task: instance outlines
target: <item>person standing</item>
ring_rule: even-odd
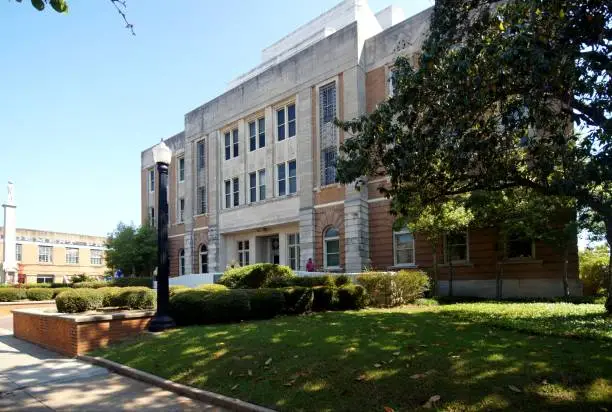
[[[315,271],[314,264],[312,260],[312,258],[309,258],[307,262],[306,267],[307,272],[313,272]]]

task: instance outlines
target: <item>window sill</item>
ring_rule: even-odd
[[[471,262],[467,261],[462,261],[458,262],[452,262],[452,266],[454,267],[474,267],[474,264]],[[444,264],[440,264],[439,267],[444,268],[450,267],[451,265],[448,263],[442,263]]]
[[[498,263],[503,265],[522,264],[543,264],[543,260],[534,259],[530,258],[517,258],[513,259],[508,259],[500,261]]]
[[[390,266],[388,269],[392,270],[399,269],[414,269],[419,268],[419,266],[415,264],[395,264],[397,265]]]
[[[341,266],[340,268],[339,266],[337,267],[324,267],[323,270],[325,272],[341,272],[343,270]]]

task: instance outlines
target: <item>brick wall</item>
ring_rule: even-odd
[[[146,330],[152,315],[146,315],[134,318],[112,319],[84,322],[80,322],[73,318],[69,318],[19,311],[14,311],[13,316],[14,334],[17,338],[25,340],[55,351],[68,356],[75,356],[122,340],[129,337],[138,335]]]
[[[169,272],[170,276],[179,276],[179,251],[184,248],[184,238],[181,236],[177,237],[169,238],[169,266],[170,264]]]
[[[367,113],[373,112],[376,107],[376,105],[385,99],[387,90],[386,83],[385,67],[383,66],[366,73],[366,107]]]
[[[316,268],[323,268],[324,264],[323,253],[323,233],[328,227],[333,226],[339,230],[340,234],[340,263],[342,267],[345,267],[344,253],[344,204],[315,209],[315,231],[314,235],[315,239],[315,252],[314,261]]]

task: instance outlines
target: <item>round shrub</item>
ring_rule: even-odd
[[[56,304],[58,312],[67,313],[79,313],[98,309],[102,307],[103,299],[103,295],[98,290],[82,288],[77,288],[60,293],[56,298]]]
[[[351,284],[351,279],[349,276],[342,274],[343,275],[339,275],[334,278],[335,285],[338,287]]]
[[[323,311],[332,310],[336,308],[337,302],[337,288],[328,286],[319,286],[312,288],[313,296],[313,300],[312,309],[315,311]]]
[[[112,280],[108,286],[129,287],[144,287],[153,288],[153,278],[149,277],[125,277],[123,278],[119,278]]]
[[[293,278],[289,280],[290,286],[312,287],[321,286],[335,286],[334,278],[329,275],[323,275],[321,276],[302,276]]]
[[[71,287],[76,289],[81,288],[92,289],[96,289],[111,286],[108,282],[100,281],[89,281],[85,282],[71,283]]]
[[[354,310],[363,308],[367,305],[368,301],[366,291],[364,287],[360,285],[355,285],[349,284],[338,288],[337,294],[338,298],[338,302],[337,307],[342,310]]]
[[[156,294],[154,290],[146,287],[126,287],[124,288],[118,288],[121,290],[112,299],[116,306],[125,307],[131,309],[152,309],[155,307],[156,299]]]
[[[26,298],[26,294],[25,289],[16,288],[12,287],[4,287],[0,289],[0,302],[10,302],[15,301],[22,300]]]
[[[404,270],[397,273],[379,272],[373,272],[361,274],[357,277],[358,282],[365,288],[370,299],[370,304],[377,306],[389,307],[412,303],[417,299],[423,297],[426,291],[429,290],[429,278],[425,272],[417,270]]]
[[[68,287],[64,287],[60,288],[53,288],[51,289],[53,293],[52,298],[53,299],[54,299],[61,293],[68,290],[72,290],[72,288]]]
[[[314,299],[314,294],[312,288],[300,287],[289,287],[283,289],[283,293],[285,300],[285,311],[290,314],[299,314],[311,311]]]
[[[26,295],[27,299],[34,301],[38,301],[51,300],[54,295],[54,290],[48,287],[46,288],[32,288],[26,290]]]
[[[216,323],[233,322],[244,320],[249,318],[250,312],[249,296],[245,290],[232,290],[211,292],[193,289],[174,295],[170,300],[170,314],[178,325],[186,325]]]
[[[285,301],[283,292],[278,289],[270,289],[263,288],[259,289],[247,290],[249,298],[250,306],[250,313],[249,317],[252,319],[265,319],[272,318],[282,313],[285,307]]]
[[[290,267],[268,263],[259,263],[257,264],[249,265],[242,267],[234,268],[226,270],[218,282],[232,289],[253,289],[265,287],[277,287],[289,285],[289,280],[296,277]]]
[[[117,304],[117,297],[122,290],[122,288],[118,287],[104,287],[96,290],[103,295],[103,302],[102,307],[110,307],[121,306]]]
[[[228,287],[221,284],[204,284],[196,287],[195,289],[201,291],[213,292],[226,291],[230,289]]]
[[[182,285],[176,285],[174,286],[169,286],[169,296],[171,297],[177,294],[178,293],[185,291],[190,290],[190,288],[186,286]]]

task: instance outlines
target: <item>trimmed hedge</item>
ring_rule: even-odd
[[[289,280],[296,277],[290,267],[267,263],[257,263],[259,264],[248,265],[243,267],[228,269],[220,278],[219,283],[233,289],[252,289],[272,287],[285,286]]]
[[[260,289],[246,290],[249,297],[250,307],[250,313],[249,318],[254,319],[263,319],[272,318],[282,313],[285,308],[285,301],[283,292],[278,289],[268,289],[262,288]]]
[[[54,295],[54,290],[49,287],[44,288],[34,288],[26,289],[26,295],[27,299],[34,301],[38,301],[51,300]]]
[[[111,298],[115,306],[124,307],[131,309],[151,309],[155,308],[156,300],[156,293],[152,289],[145,287],[125,287],[119,288],[119,292]]]
[[[204,284],[196,287],[195,289],[201,291],[213,292],[226,291],[230,289],[226,286],[219,284]]]
[[[149,277],[125,277],[123,278],[118,278],[111,281],[109,286],[128,287],[144,287],[153,288],[153,278]]]
[[[313,290],[311,288],[301,287],[290,287],[282,289],[285,300],[285,312],[291,314],[299,314],[311,311],[313,306],[314,296]]]
[[[365,288],[370,298],[370,304],[374,306],[391,307],[405,304],[412,303],[417,299],[423,297],[424,293],[429,289],[429,278],[425,272],[414,270],[405,270],[397,273],[373,272],[361,274],[357,277],[357,281]]]
[[[343,274],[335,277],[334,280],[336,286],[339,287],[352,284],[351,278],[348,276]]]
[[[356,310],[364,308],[368,304],[368,299],[365,288],[360,285],[356,285],[348,284],[338,288],[337,293],[338,299],[337,308],[341,310]]]
[[[313,288],[312,287],[313,295],[313,299],[312,310],[317,311],[326,311],[335,309],[338,302],[337,288],[334,286],[318,286]]]
[[[314,287],[321,286],[327,286],[331,287],[335,286],[335,280],[333,276],[329,275],[322,275],[320,276],[303,276],[297,277],[290,279],[286,286]]]
[[[70,287],[76,289],[83,289],[81,288],[90,289],[96,289],[105,287],[114,286],[108,282],[100,281],[85,281],[87,282],[82,282],[74,283],[70,284]]]
[[[240,321],[250,317],[250,309],[249,296],[245,290],[233,290],[213,292],[193,289],[174,295],[170,300],[170,313],[178,325],[189,325]]]
[[[190,290],[191,289],[186,286],[182,285],[178,285],[174,286],[169,286],[169,296],[171,297],[175,295],[184,291]]]
[[[118,287],[104,287],[96,290],[103,295],[103,307],[112,307],[119,306],[117,303],[117,297],[122,290],[122,288]]]
[[[56,299],[56,304],[58,312],[67,313],[78,313],[98,309],[102,307],[104,295],[97,290],[91,289],[79,288],[65,291],[59,294]]]
[[[64,291],[68,290],[72,290],[73,289],[68,287],[65,287],[61,288],[53,288],[51,289],[53,293],[52,298],[55,299],[58,295]]]
[[[0,289],[0,302],[10,302],[15,301],[22,300],[26,298],[26,293],[25,289],[10,287],[4,287]]]

